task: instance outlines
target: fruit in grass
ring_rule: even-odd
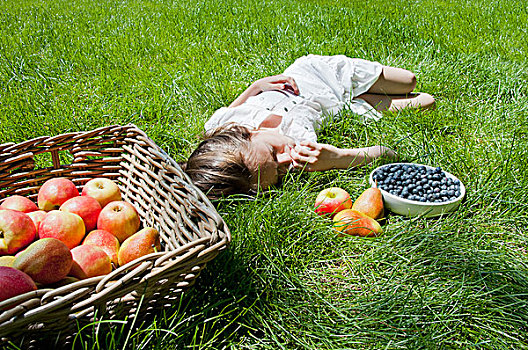
[[[12,255],[28,245],[35,239],[36,230],[33,222],[29,216],[23,212],[11,210],[0,210],[0,255]]]
[[[315,211],[320,215],[328,215],[332,216],[341,211],[352,207],[352,202],[349,193],[343,189],[338,187],[331,187],[333,188],[328,188],[321,191],[316,198],[315,203]]]
[[[121,245],[118,256],[120,266],[125,264],[142,256],[152,253],[161,251],[161,249],[159,232],[155,229],[151,227],[146,227],[125,240]]]
[[[55,238],[65,243],[68,248],[71,249],[80,244],[85,234],[85,227],[82,218],[76,214],[58,210],[54,210],[47,213],[43,220],[40,222],[39,229],[39,238]]]
[[[103,230],[94,230],[89,233],[85,238],[82,244],[85,245],[93,245],[97,246],[107,253],[115,267],[118,266],[118,253],[120,246],[119,240],[114,235],[107,231]]]
[[[49,211],[57,209],[67,200],[74,197],[79,196],[79,192],[73,182],[66,178],[53,178],[46,181],[39,190],[37,200],[39,209],[46,211]]]
[[[109,256],[99,247],[92,245],[81,245],[72,249],[71,252],[73,259],[73,263],[69,275],[79,279],[84,279],[97,276],[106,275],[112,271],[112,264]]]
[[[15,259],[15,256],[7,255],[5,256],[1,256],[0,259],[0,266],[7,266],[12,267],[12,265]]]
[[[378,188],[372,187],[364,191],[356,200],[353,204],[351,209],[353,209],[364,213],[370,217],[374,219],[379,219],[383,217],[384,213],[384,208],[383,199],[381,191]]]
[[[9,197],[2,201],[0,205],[0,209],[6,209],[19,211],[27,213],[39,210],[37,206],[34,202],[27,198],[19,195],[14,195]]]
[[[40,210],[36,210],[38,211],[31,212],[26,214],[30,217],[34,224],[36,229],[36,239],[38,239],[39,238],[38,233],[38,231],[40,223],[43,219],[46,216],[47,212]]]
[[[351,209],[346,209],[336,214],[333,219],[333,227],[341,233],[350,235],[363,236],[377,236],[383,232],[381,227],[376,220],[359,211]]]
[[[97,222],[97,229],[106,230],[112,234],[121,242],[122,242],[132,235],[137,232],[140,226],[140,218],[135,208],[130,203],[123,201],[115,201],[109,203],[102,209]]]
[[[83,220],[85,227],[86,232],[89,232],[96,228],[98,216],[102,208],[98,201],[94,198],[86,196],[78,196],[69,199],[60,206],[59,210],[76,214],[80,216]]]
[[[88,181],[83,188],[82,192],[82,196],[88,196],[96,199],[103,209],[108,203],[114,201],[121,201],[122,199],[121,193],[119,188],[117,184],[111,179],[105,178],[99,177],[101,178],[95,178]]]
[[[18,255],[13,263],[13,267],[26,273],[36,282],[46,285],[54,283],[59,281],[66,277],[70,270],[73,262],[72,255],[69,248],[65,244],[59,240],[54,238],[43,238],[36,241],[26,248],[22,253]]]
[[[16,296],[22,294],[38,289],[35,283],[27,274],[12,267],[0,266],[0,302]]]

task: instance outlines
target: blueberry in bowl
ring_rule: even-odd
[[[386,208],[397,214],[408,216],[437,216],[457,209],[465,195],[465,187],[459,179],[439,167],[434,167],[413,163],[391,163],[379,167],[373,170],[369,179],[371,186],[380,188]]]

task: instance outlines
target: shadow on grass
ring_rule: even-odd
[[[0,344],[6,349],[45,349],[49,348],[60,349],[134,349],[138,348],[147,349],[187,348],[195,349],[216,348],[228,343],[237,342],[250,333],[258,337],[258,331],[254,326],[250,309],[264,302],[261,296],[263,292],[254,283],[254,276],[246,262],[234,255],[232,250],[228,248],[209,263],[197,278],[194,285],[190,287],[181,295],[172,300],[172,305],[167,305],[153,309],[144,304],[135,321],[131,318],[127,320],[110,320],[105,318],[82,327],[75,325],[75,321],[71,321],[73,329],[69,333],[77,331],[77,336],[68,336],[64,339],[64,335],[49,329],[51,325],[41,333],[31,333],[31,339],[25,338],[16,339],[9,343]]]
[[[184,298],[185,312],[189,316],[187,321],[180,327],[183,332],[176,343],[179,347],[202,348],[216,348],[232,343],[237,343],[246,336],[259,337],[260,332],[253,316],[256,308],[260,308],[266,303],[265,290],[261,289],[255,274],[248,265],[248,262],[241,258],[228,249],[210,263],[202,273],[193,287]],[[268,288],[277,288],[277,286],[269,286]]]

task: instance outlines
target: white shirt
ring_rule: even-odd
[[[367,119],[378,119],[382,116],[368,103],[356,97],[367,91],[377,80],[381,73],[382,67],[379,63],[349,58],[345,56],[321,56],[310,55],[299,58],[283,74],[294,78],[300,92],[299,97],[286,90],[265,91],[255,96],[249,97],[244,103],[236,107],[225,107],[218,109],[205,124],[206,131],[210,131],[227,123],[233,122],[252,128],[258,128],[263,121],[271,114],[276,114],[282,116],[282,120],[277,130],[284,135],[292,137],[296,142],[305,141],[317,141],[316,131],[320,128],[322,123],[345,107]]]

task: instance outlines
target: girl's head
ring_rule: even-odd
[[[210,197],[215,198],[236,193],[249,193],[260,188],[264,190],[277,183],[282,175],[286,173],[291,163],[290,151],[294,144],[292,139],[269,129],[252,129],[236,124],[228,124],[207,135],[190,157],[184,167],[185,172],[189,175],[194,184]]]

